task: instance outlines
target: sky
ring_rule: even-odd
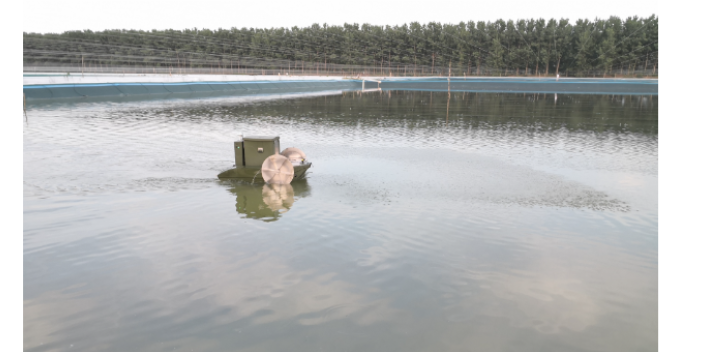
[[[444,23],[458,23],[462,21],[485,21],[536,18],[568,18],[572,22],[582,18],[590,19],[617,16],[624,18],[631,16],[647,17],[654,14],[658,15],[657,0],[620,1],[606,0],[594,0],[575,2],[560,0],[521,1],[513,0],[491,1],[447,0],[438,2],[389,0],[385,1],[371,0],[338,1],[306,0],[293,1],[287,0],[252,1],[230,0],[169,1],[155,0],[145,1],[127,0],[108,2],[80,0],[64,1],[30,1],[23,2],[23,31],[45,33],[72,30],[137,29],[148,30],[153,29],[216,28],[249,27],[260,28],[306,26],[316,23],[322,24],[365,23],[380,25],[398,25],[415,21],[426,23],[432,21]]]

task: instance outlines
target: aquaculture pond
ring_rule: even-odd
[[[330,91],[297,95],[232,97],[187,100],[62,102],[29,105],[23,129],[24,197],[24,349],[28,351],[651,351],[658,350],[658,95],[576,95],[401,91]],[[234,164],[233,141],[241,135],[279,135],[282,149],[291,145],[304,150],[313,165],[306,179],[283,186],[217,179],[216,175]]]

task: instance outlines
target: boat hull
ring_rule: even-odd
[[[223,179],[244,179],[252,181],[258,181],[262,182],[264,181],[259,168],[253,167],[238,167],[236,168],[230,169],[222,172],[218,174],[218,178]],[[293,180],[295,180],[303,178],[308,169],[312,166],[312,163],[304,163],[306,164],[295,165],[293,166],[294,170],[294,175]]]

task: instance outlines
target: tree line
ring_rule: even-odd
[[[112,67],[127,67],[132,70],[181,72],[196,69],[200,72],[235,73],[265,70],[288,74],[306,73],[358,75],[451,75],[455,76],[488,75],[502,76],[519,75],[614,76],[657,76],[658,52],[658,18],[654,15],[647,18],[629,17],[624,20],[618,17],[591,20],[581,19],[572,24],[566,19],[535,19],[483,21],[451,24],[413,22],[397,26],[381,26],[366,24],[323,25],[315,24],[308,27],[276,28],[263,29],[255,28],[160,30],[144,31],[140,30],[70,31],[59,33],[23,33],[23,62],[25,67],[69,67],[95,71]]]

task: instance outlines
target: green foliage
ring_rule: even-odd
[[[538,19],[450,24],[413,22],[399,26],[377,26],[357,23],[334,26],[314,24],[309,27],[275,28],[263,29],[255,28],[159,30],[143,31],[132,30],[72,31],[61,33],[23,33],[23,60],[25,66],[120,67],[204,68],[235,71],[237,67],[311,73],[352,72],[369,74],[446,75],[452,61],[452,75],[555,75],[585,76],[622,74],[627,75],[651,75],[657,73],[658,49],[658,18],[654,16],[647,18],[630,17],[624,20],[615,17],[592,20],[581,19],[572,24],[566,19]]]

